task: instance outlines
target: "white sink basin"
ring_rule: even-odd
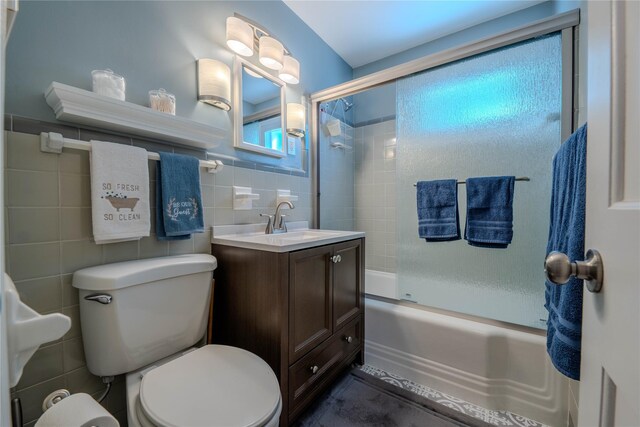
[[[259,232],[224,234],[217,234],[214,227],[214,236],[211,243],[223,245],[233,246],[277,252],[285,252],[344,241],[362,237],[364,237],[364,233],[360,232],[329,230],[305,229],[295,229],[286,233],[278,234],[265,234],[263,231]]]

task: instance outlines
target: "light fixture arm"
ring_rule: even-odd
[[[254,35],[254,49],[258,45],[259,39],[263,36],[267,36],[274,37],[271,32],[264,27],[258,23],[234,11],[234,17],[244,21],[253,29]],[[285,43],[280,42],[283,46],[285,55],[291,55],[290,50],[283,44]]]

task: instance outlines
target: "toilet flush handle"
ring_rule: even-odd
[[[84,298],[85,300],[94,301],[98,302],[102,304],[110,304],[112,301],[112,296],[108,294],[92,294],[90,295],[89,295]]]

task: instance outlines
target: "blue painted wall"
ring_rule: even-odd
[[[55,121],[53,112],[45,102],[43,93],[53,81],[91,90],[91,70],[109,68],[127,78],[126,101],[148,106],[148,91],[162,87],[177,96],[176,115],[228,129],[228,137],[223,145],[213,151],[255,161],[263,161],[265,157],[233,149],[232,144],[232,115],[197,101],[196,59],[202,57],[215,58],[232,66],[233,55],[225,43],[225,19],[237,12],[262,24],[284,43],[301,63],[301,82],[287,88],[287,95],[294,102],[300,102],[300,96],[351,80],[352,69],[281,1],[62,1],[38,2],[25,1],[20,3],[20,9],[7,49],[6,90],[6,113],[48,121]],[[255,55],[249,61],[258,63]]]

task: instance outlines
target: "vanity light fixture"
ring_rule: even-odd
[[[249,57],[253,55],[254,35],[253,28],[245,21],[235,16],[227,17],[226,24],[226,34],[227,44],[231,50],[242,56]]]
[[[280,70],[279,75],[280,79],[281,79],[287,83],[294,84],[298,84],[299,82],[300,65],[298,60],[287,54],[284,58],[283,68]]]
[[[231,50],[242,56],[252,56],[257,49],[259,62],[265,67],[272,70],[278,71],[280,79],[290,84],[298,84],[300,76],[300,66],[299,61],[292,57],[290,51],[278,40],[259,24],[241,15],[234,13],[234,16],[228,17],[226,23],[226,30],[227,44]]]
[[[230,68],[225,64],[219,61],[211,59],[198,59],[197,64],[198,94],[198,100],[206,103],[226,111],[231,110],[230,93]]]
[[[275,70],[280,70],[283,68],[284,56],[284,48],[281,42],[274,38],[267,36],[262,36],[259,40],[259,60],[261,64],[270,69]]]
[[[301,138],[305,136],[305,109],[304,105],[296,103],[287,103],[287,127],[286,131],[288,135]]]

